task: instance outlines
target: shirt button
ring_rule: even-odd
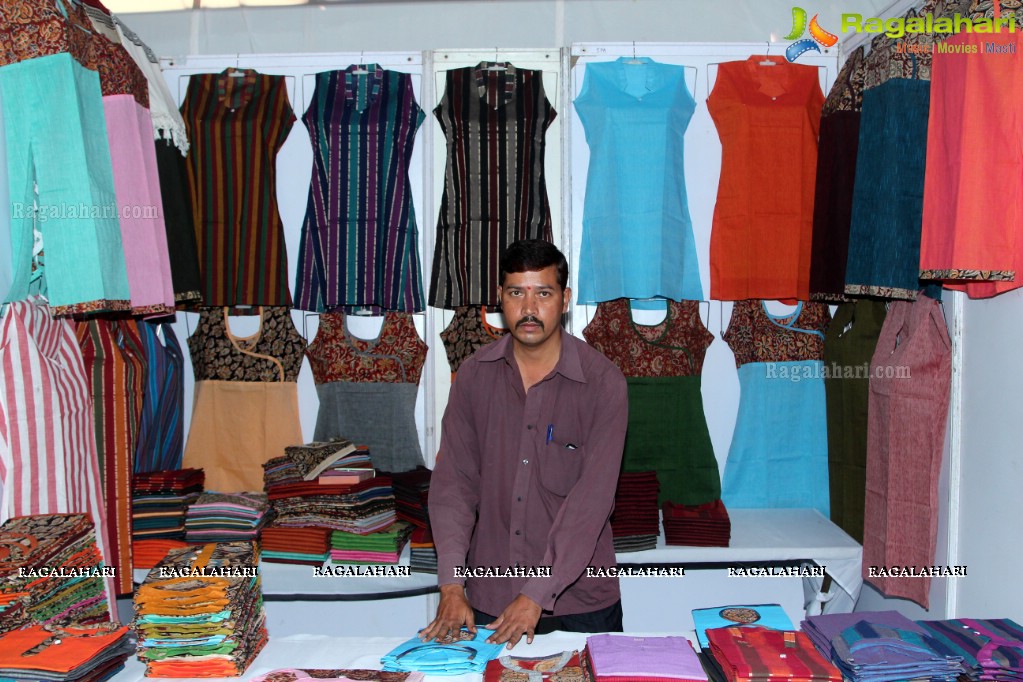
[[[515,533],[515,535],[521,535],[521,530],[516,530]]]
[[[522,501],[522,497],[520,495],[518,498],[517,496],[517,501],[520,502]]]
[[[528,464],[529,460],[528,459],[524,459],[522,460],[523,464]]]
[[[534,425],[531,424],[527,425],[527,430],[532,430],[533,426]]]

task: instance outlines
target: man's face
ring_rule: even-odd
[[[507,324],[514,339],[525,346],[534,348],[541,346],[560,329],[560,318],[568,309],[572,289],[562,289],[558,283],[556,266],[552,265],[542,270],[506,274],[503,285],[498,288],[506,324]]]

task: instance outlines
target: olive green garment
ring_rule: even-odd
[[[869,380],[869,367],[886,315],[885,301],[861,299],[839,305],[826,334],[824,354],[829,463],[829,477],[832,521],[858,542],[863,543]]]
[[[629,472],[656,470],[660,488],[658,504],[668,501],[679,504],[692,505],[711,502],[720,498],[720,476],[704,412],[700,376],[666,377],[627,377],[629,405],[629,416],[622,470]]]

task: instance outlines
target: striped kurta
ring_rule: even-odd
[[[4,504],[0,511],[0,523],[13,516],[76,512],[89,514],[96,527],[97,543],[105,559],[111,556],[108,530],[100,480],[90,388],[72,321],[53,319],[49,307],[28,301],[12,302],[0,320],[0,442],[6,442],[8,448],[0,452],[0,478],[4,492]],[[108,577],[105,581],[108,604],[114,604],[114,583]]]
[[[202,282],[203,302],[209,306],[254,305],[291,305],[288,285],[286,246],[276,196],[276,156],[296,120],[288,100],[285,78],[246,70],[227,69],[219,74],[191,75],[181,110],[191,144],[187,165]]]
[[[179,470],[182,466],[183,449],[184,381],[183,351],[172,327],[158,322],[137,321],[137,328],[142,341],[147,367],[147,384],[143,401],[139,436],[134,461],[134,473],[144,473],[158,471]],[[162,329],[163,341],[158,333]]]
[[[132,590],[131,533],[131,506],[133,461],[138,435],[146,371],[144,350],[134,323],[126,320],[96,319],[77,323],[76,332],[91,390],[97,452],[106,513],[111,542],[110,553],[106,556],[108,565],[116,567],[116,582],[118,594],[130,594]]]
[[[509,63],[496,64],[483,62],[477,66],[448,70],[444,95],[435,112],[447,140],[445,181],[438,224],[429,301],[433,307],[450,308],[467,305],[498,305],[498,274],[500,258],[508,244],[523,238],[552,240],[552,226],[544,170],[545,132],[557,114],[544,94],[542,71],[518,69]]]
[[[367,307],[377,313],[388,311],[420,312],[425,308],[418,248],[418,235],[408,175],[415,135],[425,116],[414,97],[411,76],[372,64],[360,67],[354,65],[345,70],[318,73],[311,103],[302,118],[308,130],[314,151],[314,166],[302,236],[295,290],[296,308],[318,312],[343,308]]]

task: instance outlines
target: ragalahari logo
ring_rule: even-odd
[[[807,26],[807,12],[799,7],[792,7],[792,30],[784,39],[797,41],[787,47],[785,52],[788,62],[794,62],[801,55],[811,50],[821,52],[819,45],[829,49],[838,43],[838,36],[827,31],[818,24],[818,15],[814,15]],[[810,38],[802,38],[808,30]]]

